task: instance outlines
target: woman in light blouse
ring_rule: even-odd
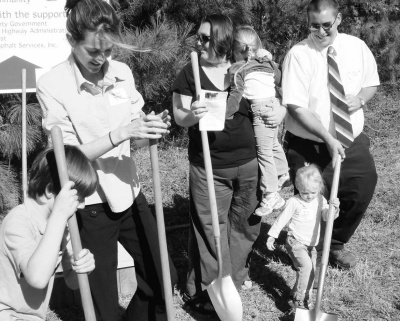
[[[158,115],[152,114],[145,116],[141,110],[144,104],[143,98],[136,89],[132,73],[128,66],[120,62],[107,60],[111,55],[114,45],[121,45],[120,30],[120,21],[112,7],[103,0],[68,0],[66,5],[67,15],[67,37],[73,51],[68,59],[40,78],[37,85],[37,93],[43,112],[43,129],[48,135],[52,126],[57,125],[62,129],[65,144],[77,145],[93,163],[99,177],[99,189],[90,197],[86,198],[86,209],[76,212],[83,246],[90,249],[96,260],[96,269],[89,275],[89,279],[97,320],[119,320],[118,292],[116,271],[117,267],[117,240],[121,243],[134,259],[138,284],[138,288],[124,314],[123,320],[166,320],[165,306],[162,288],[161,265],[156,224],[155,220],[141,191],[135,163],[131,156],[130,140],[147,139],[158,139],[167,133],[170,125],[170,117],[167,110]],[[173,284],[176,277],[176,271],[170,261]]]

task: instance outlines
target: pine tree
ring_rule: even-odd
[[[13,94],[11,95],[3,95],[0,99],[0,214],[4,214],[18,203],[21,199],[21,175],[16,175],[21,172],[22,160],[21,156],[22,152],[22,104],[20,95]],[[41,110],[34,94],[27,97],[27,137],[26,144],[27,154],[33,157],[38,150],[43,148],[44,142],[41,129]]]

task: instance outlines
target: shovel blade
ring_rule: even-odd
[[[338,321],[338,315],[335,314],[325,313],[321,311],[320,310],[318,314],[316,310],[310,310],[299,308],[297,308],[295,313],[295,317],[294,321]]]
[[[230,276],[215,279],[207,288],[208,293],[212,302],[216,312],[221,320],[222,321],[241,321],[243,314],[242,302],[239,294]]]

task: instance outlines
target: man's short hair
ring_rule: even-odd
[[[33,162],[29,172],[28,195],[32,198],[44,195],[47,186],[49,186],[50,191],[57,195],[61,189],[60,183],[54,151],[53,149],[46,149],[37,156]],[[97,187],[98,181],[98,175],[88,159],[79,148],[75,146],[65,145],[65,152],[67,169],[69,180],[74,182],[75,184],[73,188],[76,189],[79,197],[84,198],[94,193]]]
[[[311,0],[307,8],[307,15],[311,12],[316,12],[318,13],[329,8],[334,10],[334,15],[337,15],[339,11],[339,5],[337,1],[335,0]]]

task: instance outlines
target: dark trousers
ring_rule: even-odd
[[[338,195],[340,202],[340,211],[339,216],[334,222],[331,246],[332,249],[339,249],[343,248],[343,244],[347,243],[354,233],[359,225],[372,198],[377,181],[377,175],[374,160],[369,150],[370,144],[369,138],[365,134],[361,133],[355,140],[350,147],[345,150],[346,157],[342,163],[339,182]],[[305,163],[313,163],[319,166],[322,172],[326,188],[325,196],[328,200],[333,177],[333,169],[331,163],[331,157],[325,144],[304,139],[287,132],[284,139],[284,146],[290,170],[290,175],[293,181],[297,169],[305,165]],[[321,234],[321,246],[323,238]],[[321,231],[325,231],[323,226]]]
[[[248,277],[249,267],[247,263],[254,243],[260,233],[261,221],[260,217],[252,215],[258,203],[257,195],[258,167],[257,159],[237,167],[221,169],[213,169],[213,175],[219,221],[221,249],[223,264],[223,276],[230,275],[236,287],[239,288]],[[213,232],[210,205],[205,168],[190,163],[190,213],[192,222],[189,237],[189,248],[188,252],[190,261],[189,273],[186,286],[188,294],[192,296],[199,295],[218,275],[218,268],[215,247],[215,241]]]
[[[94,255],[96,268],[89,275],[89,282],[97,319],[103,321],[119,321],[118,287],[116,270],[118,262],[117,251],[117,240],[121,243],[134,260],[137,283],[137,289],[123,316],[123,320],[138,321],[167,320],[165,308],[162,280],[161,264],[156,221],[150,210],[143,194],[139,193],[131,207],[120,213],[113,213],[107,203],[89,205],[85,209],[77,211],[77,217],[81,236],[82,246],[89,249]],[[177,273],[171,260],[169,261],[173,286],[177,279]]]

